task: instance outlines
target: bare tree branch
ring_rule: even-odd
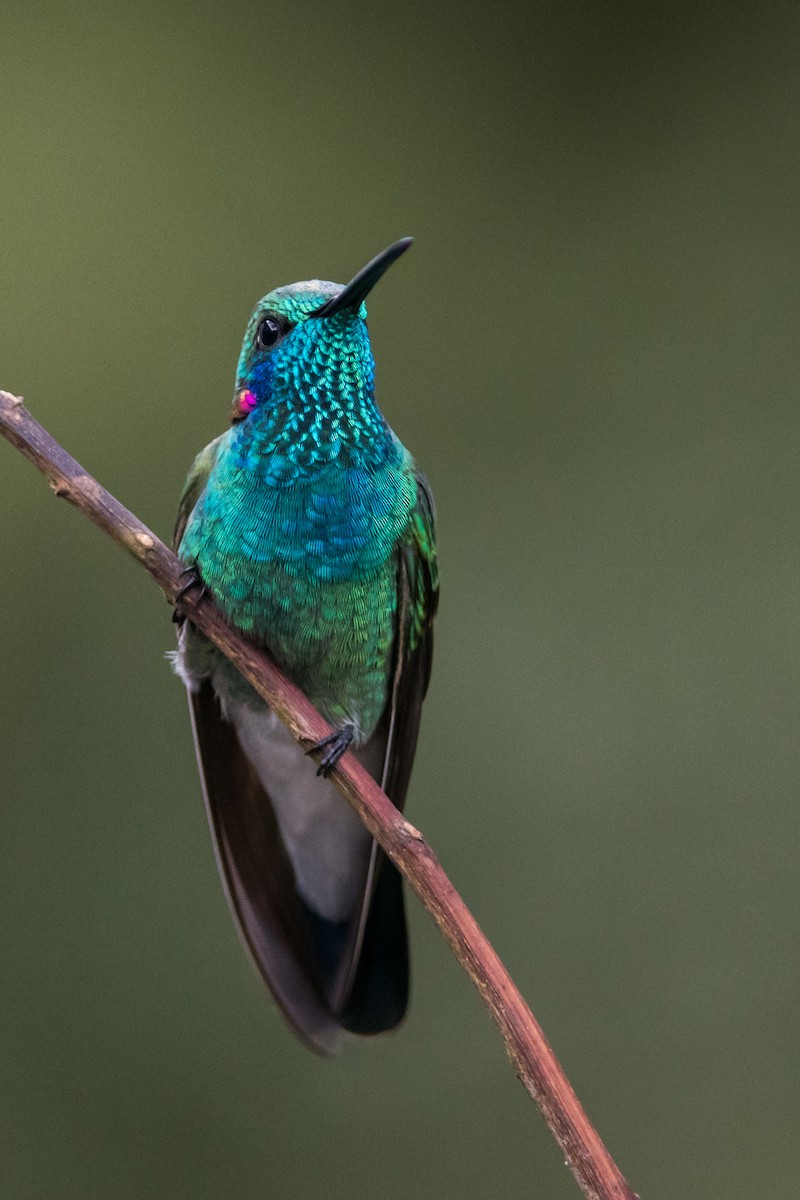
[[[503,1035],[509,1057],[521,1082],[539,1107],[583,1193],[590,1200],[637,1200],[587,1117],[536,1020],[497,955],[419,831],[406,820],[351,753],[345,753],[332,774],[332,780],[409,883],[440,928]],[[172,603],[181,587],[181,564],[171,551],[76,462],[27,411],[21,399],[0,390],[0,432],[48,478],[56,495],[67,499],[143,565]],[[307,749],[331,731],[303,694],[279,670],[267,655],[230,627],[207,596],[196,600],[192,591],[180,602],[195,626],[215,643],[284,721],[296,739]]]

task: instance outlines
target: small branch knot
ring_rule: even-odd
[[[411,841],[416,841],[420,843],[424,843],[425,839],[422,833],[406,819],[403,819],[403,823],[400,827],[401,836],[406,840]]]
[[[8,420],[13,420],[15,424],[20,423],[23,419],[25,411],[24,404],[24,398],[5,391],[0,390],[0,404],[6,411],[6,416]]]

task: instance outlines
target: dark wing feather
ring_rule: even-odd
[[[416,749],[422,705],[429,684],[433,650],[433,623],[438,603],[438,575],[435,544],[435,512],[432,497],[424,475],[417,473],[417,504],[412,514],[406,537],[398,552],[398,614],[393,685],[391,699],[383,788],[399,809],[403,808]]]
[[[403,809],[417,743],[422,704],[430,678],[433,644],[433,623],[438,601],[438,578],[435,543],[435,509],[426,479],[417,472],[417,504],[397,553],[398,604],[391,691],[384,718],[362,754],[367,770],[380,746],[381,773],[371,771],[398,808]],[[350,959],[350,971],[343,983],[339,1008],[343,1025],[353,1032],[368,1034],[392,1028],[403,1018],[408,998],[408,958],[401,876],[374,842],[369,876]]]
[[[294,875],[280,835],[271,802],[240,747],[233,726],[223,720],[210,682],[205,682],[190,697],[196,748],[202,777],[207,810],[220,871],[237,924],[249,953],[290,1024],[309,1047],[323,1054],[334,1053],[342,1029],[323,998],[321,984],[313,964],[307,919],[297,895]]]

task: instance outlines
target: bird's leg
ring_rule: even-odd
[[[330,734],[312,746],[305,754],[310,754],[323,749],[327,749],[320,760],[316,775],[327,778],[334,767],[353,741],[355,730],[353,726],[348,724]]]
[[[192,564],[181,571],[181,578],[186,578],[185,584],[177,591],[174,601],[174,610],[172,616],[173,623],[182,625],[187,615],[179,610],[180,601],[192,589],[199,586],[200,591],[195,600],[197,604],[207,593],[207,589],[202,579],[199,569],[196,564]]]

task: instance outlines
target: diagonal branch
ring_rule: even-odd
[[[497,955],[419,831],[406,820],[351,753],[345,753],[330,777],[410,884],[439,927],[500,1030],[517,1075],[541,1111],[587,1200],[637,1200],[587,1117],[536,1020]],[[28,412],[21,399],[0,390],[0,432],[47,477],[55,494],[68,500],[141,563],[173,604],[181,587],[181,564],[171,551],[76,462]],[[303,694],[279,670],[269,657],[229,626],[208,597],[194,599],[191,592],[180,601],[195,626],[214,642],[270,705],[300,743],[308,748],[331,731]]]

